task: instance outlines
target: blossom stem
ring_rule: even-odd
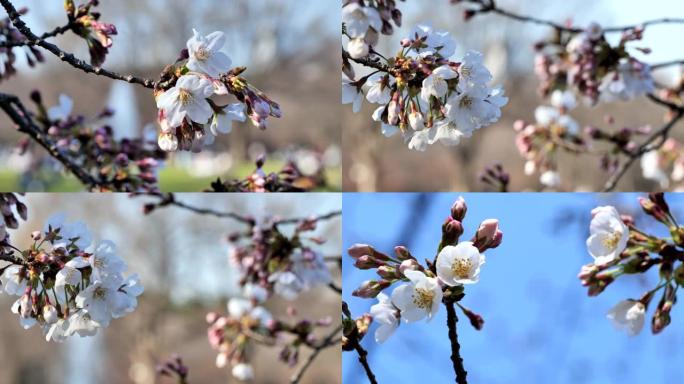
[[[373,384],[377,384],[377,379],[372,371],[367,359],[368,352],[357,342],[354,347],[359,356],[358,360],[363,367],[370,383]]]
[[[91,66],[84,61],[77,58],[72,54],[62,50],[57,46],[42,39],[31,31],[21,18],[21,16],[9,0],[0,0],[0,4],[4,7],[12,23],[26,38],[29,45],[36,45],[50,52],[65,62],[76,68],[81,70],[86,73],[93,73],[96,75],[108,77],[112,79],[119,80],[141,85],[147,88],[154,89],[157,84],[155,81],[130,75],[124,75],[98,67]]]
[[[323,350],[334,345],[338,344],[342,340],[340,338],[336,338],[336,336],[342,329],[342,324],[341,324],[333,330],[320,344],[314,347],[312,352],[304,363],[291,378],[290,383],[295,384],[300,383],[303,376],[307,369],[311,366],[314,361]]]
[[[456,384],[467,384],[467,375],[460,352],[460,345],[458,341],[457,326],[458,318],[455,309],[453,300],[445,300],[444,304],[447,310],[447,319],[448,333],[451,344],[451,349],[452,351],[451,358],[456,377]]]

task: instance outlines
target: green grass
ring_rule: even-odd
[[[210,183],[216,179],[216,176],[206,177],[197,177],[183,169],[172,167],[167,167],[160,171],[160,189],[165,192],[198,192],[210,187]],[[49,175],[53,181],[48,188],[47,192],[79,192],[84,190],[83,186],[77,179],[70,175]],[[0,191],[20,191],[20,175],[12,171],[5,169],[0,169]],[[337,192],[341,190],[341,170],[339,167],[327,171],[327,178],[329,186],[319,191],[323,192]],[[221,177],[222,181],[236,178],[241,179],[250,174],[254,169],[254,164],[246,162],[237,165],[232,169],[230,175]],[[271,161],[264,166],[264,171],[268,173],[282,168],[282,163]]]

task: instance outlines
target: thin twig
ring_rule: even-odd
[[[336,285],[336,284],[332,282],[328,284],[328,287],[332,290],[339,294],[342,294],[342,288]]]
[[[64,26],[59,26],[48,32],[43,33],[39,36],[39,40],[45,40],[52,37],[63,34],[72,29],[75,23],[71,21]],[[0,48],[9,48],[21,46],[31,46],[36,44],[36,41],[23,40],[25,41],[12,41],[0,42]]]
[[[141,85],[147,88],[154,89],[156,85],[155,81],[130,75],[124,75],[99,67],[95,67],[77,58],[72,54],[62,50],[57,46],[42,39],[31,31],[21,18],[21,16],[9,0],[0,0],[0,4],[4,7],[12,23],[27,39],[29,43],[38,46],[47,50],[68,64],[87,73],[92,73],[96,75],[103,76],[113,79]]]
[[[339,216],[343,213],[337,209],[336,211],[332,211],[328,213],[316,216],[304,217],[296,218],[292,218],[280,220],[277,221],[278,224],[296,224],[300,223],[304,221],[312,221],[317,222],[329,220]]]
[[[36,125],[29,113],[21,102],[16,96],[7,94],[0,93],[0,107],[17,126],[19,131],[28,135],[35,141],[41,145],[51,156],[58,160],[61,164],[87,187],[91,189],[99,185],[98,181],[70,158],[61,152],[44,131]]]
[[[451,344],[451,348],[452,352],[451,357],[453,367],[456,377],[456,384],[467,384],[467,372],[464,367],[463,360],[460,353],[460,345],[458,341],[457,326],[458,319],[456,313],[453,301],[445,301],[444,304],[447,310],[447,317],[448,333]]]
[[[0,261],[5,261],[11,263],[9,264],[22,265],[26,265],[26,261],[12,254],[0,254]]]
[[[684,59],[676,59],[678,60],[673,60],[665,62],[658,63],[650,65],[650,68],[653,70],[678,65],[684,65]]]
[[[557,30],[573,33],[583,32],[586,28],[568,26],[556,22],[527,15],[522,15],[506,9],[502,8],[497,5],[495,0],[465,0],[465,2],[480,5],[481,8],[474,10],[475,14],[494,13],[514,20],[552,27]],[[603,32],[611,33],[622,32],[640,27],[645,27],[658,24],[684,24],[684,18],[660,18],[643,22],[639,24],[631,25],[607,27],[602,29]]]
[[[339,333],[342,329],[342,324],[340,324],[324,339],[322,343],[314,347],[312,352],[309,356],[304,363],[295,373],[291,378],[290,381],[291,384],[296,384],[300,382],[303,376],[307,370],[322,351],[327,348],[338,344],[341,340],[341,338],[336,338],[337,333]]]
[[[653,133],[648,139],[629,155],[626,161],[619,166],[605,184],[604,187],[604,192],[608,192],[614,190],[620,180],[635,161],[647,152],[660,148],[665,142],[671,130],[684,116],[684,109],[679,108],[677,111],[676,115],[666,124],[661,128]]]
[[[356,343],[354,347],[359,356],[358,359],[363,367],[370,384],[378,384],[375,376],[371,369],[367,359],[368,352],[359,344],[361,343]]]
[[[357,59],[351,57],[347,51],[343,49],[342,54],[344,59],[349,60],[361,65],[378,70],[379,71],[387,73],[389,72],[389,68],[378,60],[374,59],[369,55],[368,57]]]

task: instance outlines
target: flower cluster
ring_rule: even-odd
[[[115,138],[113,129],[104,121],[115,112],[107,109],[93,119],[89,119],[84,116],[73,114],[73,102],[67,95],[60,95],[59,104],[48,108],[43,103],[40,93],[34,91],[30,97],[36,104],[35,120],[46,135],[46,139],[62,153],[87,172],[96,182],[92,187],[103,191],[148,192],[157,190],[157,171],[167,154],[159,149],[154,139],[136,138],[138,139],[125,138],[119,140]]]
[[[94,66],[101,66],[104,62],[108,53],[109,49],[112,45],[112,41],[111,36],[117,34],[117,29],[113,24],[105,23],[100,21],[101,13],[92,11],[92,8],[100,4],[98,0],[90,0],[83,4],[76,6],[73,0],[66,0],[64,4],[71,26],[73,32],[84,39],[87,43],[90,55],[90,63]]]
[[[6,247],[9,243],[9,234],[6,229],[16,229],[19,225],[19,219],[26,220],[28,213],[26,205],[19,200],[16,194],[12,193],[0,193],[0,212],[2,215],[2,220],[0,223],[0,249],[3,254],[7,252]]]
[[[541,183],[548,187],[555,188],[560,185],[560,177],[558,173],[558,164],[556,156],[560,148],[575,153],[581,153],[587,149],[587,142],[580,132],[579,125],[568,113],[577,106],[573,92],[556,90],[551,94],[551,106],[538,106],[535,112],[535,123],[527,123],[521,120],[515,122],[514,128],[517,132],[516,145],[520,154],[526,160],[525,167],[525,173],[529,176],[539,171]]]
[[[99,328],[107,327],[113,319],[120,318],[133,311],[137,305],[137,297],[144,291],[137,275],[125,276],[126,264],[115,252],[115,245],[109,241],[103,241],[93,246],[91,233],[83,222],[65,222],[64,214],[50,217],[42,231],[36,231],[31,234],[33,242],[31,246],[4,260],[10,260],[11,264],[3,268],[0,280],[4,293],[19,297],[12,307],[12,312],[19,316],[22,327],[27,329],[37,325],[41,327],[47,341],[60,342],[75,334],[82,337],[95,335]]]
[[[210,191],[215,192],[302,192],[324,187],[326,186],[325,171],[322,163],[315,159],[314,169],[307,169],[307,173],[303,171],[296,161],[292,160],[288,160],[284,166],[277,172],[266,173],[263,169],[265,162],[265,157],[261,156],[255,161],[256,169],[248,176],[242,180],[233,180],[224,182],[219,178],[211,184]]]
[[[316,345],[317,339],[314,332],[317,328],[329,326],[331,322],[330,318],[315,321],[301,320],[292,324],[273,318],[270,312],[262,306],[268,295],[266,289],[256,285],[248,285],[243,288],[243,293],[248,298],[233,298],[229,300],[226,314],[211,312],[206,317],[209,327],[207,332],[210,345],[218,352],[216,363],[217,367],[221,368],[230,364],[232,368],[231,372],[234,377],[243,381],[254,379],[254,370],[249,361],[249,350],[253,345],[282,346],[279,355],[280,360],[292,367],[298,363],[300,346],[312,347]]]
[[[173,377],[177,379],[179,384],[187,384],[187,381],[189,373],[189,369],[184,363],[182,358],[178,355],[174,355],[172,358],[162,364],[158,365],[157,370],[157,374],[161,376]]]
[[[255,286],[265,289],[268,297],[275,293],[288,300],[295,300],[300,293],[314,287],[331,283],[331,274],[322,255],[311,246],[320,244],[325,240],[315,237],[306,237],[306,233],[314,230],[317,224],[316,220],[305,220],[296,225],[292,235],[288,236],[281,232],[279,228],[280,220],[274,219],[259,225],[254,223],[248,232],[234,234],[230,236],[231,245],[229,259],[231,264],[241,272],[241,286],[246,287]]]
[[[25,46],[26,39],[12,24],[9,18],[0,19],[0,81],[8,78],[16,73],[15,65],[17,54],[23,53],[29,66],[33,67],[38,62],[44,62],[44,57],[40,51],[33,46]],[[18,10],[21,15],[25,14],[29,11],[25,8]]]
[[[458,303],[465,296],[464,285],[475,284],[479,281],[481,267],[485,262],[484,252],[497,247],[501,244],[503,236],[496,219],[490,219],[483,221],[470,241],[458,241],[464,232],[463,223],[467,209],[464,199],[459,198],[452,207],[450,215],[442,226],[442,237],[435,260],[424,266],[403,246],[394,247],[395,257],[383,253],[366,244],[355,244],[347,251],[355,261],[355,267],[364,270],[374,269],[379,276],[380,280],[368,280],[352,293],[356,296],[366,298],[377,298],[378,302],[370,308],[370,315],[374,321],[380,325],[375,332],[375,342],[382,343],[393,334],[401,322],[408,323],[434,318],[442,303],[456,303],[477,330],[481,329],[484,323],[482,317]],[[397,285],[389,295],[382,291],[396,284]]]
[[[664,189],[670,187],[673,181],[679,187],[684,179],[684,148],[680,142],[672,138],[668,138],[660,148],[644,153],[640,161],[643,177],[658,183],[660,187]]]
[[[655,295],[662,290],[662,294],[651,321],[651,329],[654,334],[661,332],[670,322],[670,312],[676,301],[676,292],[684,282],[684,228],[679,225],[670,210],[662,193],[654,193],[645,198],[640,198],[639,202],[644,212],[657,222],[665,226],[670,234],[670,238],[657,237],[637,228],[634,219],[627,215],[621,215],[613,206],[603,206],[593,209],[590,227],[590,236],[587,240],[587,247],[590,255],[594,258],[594,262],[583,266],[578,276],[584,286],[588,288],[589,297],[598,295],[622,275],[646,273],[651,267],[658,266],[660,281],[656,287],[646,292],[638,299],[628,299],[619,303],[609,311],[607,316],[618,329],[622,329],[631,335],[636,335],[641,331],[645,322],[646,311]]]
[[[213,143],[215,136],[221,133],[227,134],[232,130],[232,121],[245,121],[248,117],[253,124],[261,129],[266,129],[268,116],[281,117],[280,107],[239,75],[245,70],[244,66],[231,69],[232,61],[222,50],[226,40],[224,33],[217,31],[205,36],[193,30],[193,36],[187,41],[187,48],[175,64],[167,67],[162,74],[160,84],[155,91],[155,98],[159,111],[158,116],[161,132],[158,139],[159,145],[164,151],[189,150],[199,151],[202,146]],[[211,96],[224,96],[229,94],[235,96],[239,102],[220,106]]]
[[[345,0],[342,7],[342,21],[343,29],[349,39],[347,46],[347,50],[352,58],[362,58],[368,56],[371,47],[377,44],[380,32],[386,35],[391,35],[393,32],[392,22],[398,27],[401,27],[402,12],[396,7],[396,0]]]
[[[373,114],[373,120],[381,123],[383,135],[390,136],[401,131],[410,149],[422,151],[429,145],[440,142],[446,145],[457,145],[463,137],[468,137],[476,130],[498,121],[501,115],[501,108],[508,102],[501,87],[490,88],[488,84],[493,77],[483,64],[483,55],[475,51],[468,51],[463,58],[457,61],[449,60],[455,53],[456,43],[447,32],[436,30],[426,25],[417,25],[409,36],[401,41],[401,49],[396,56],[382,62],[365,60],[357,62],[373,68],[374,72],[357,80],[343,79],[342,103],[353,103],[355,112],[359,110],[364,95],[369,102],[380,105]]]
[[[624,30],[617,45],[613,46],[609,43],[601,26],[594,22],[581,32],[562,31],[553,40],[538,42],[535,46],[537,53],[535,61],[535,72],[541,81],[540,92],[545,95],[556,89],[570,87],[582,95],[589,104],[595,104],[599,101],[630,100],[655,91],[655,85],[648,65],[639,61],[630,55],[627,48],[629,42],[641,40],[644,29],[640,27]],[[645,48],[641,52],[648,52]]]

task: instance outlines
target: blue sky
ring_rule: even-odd
[[[655,337],[646,331],[632,338],[613,329],[604,314],[619,300],[638,296],[656,282],[655,270],[645,279],[641,276],[623,277],[599,297],[589,298],[576,276],[581,266],[591,261],[584,246],[591,210],[595,205],[614,204],[625,212],[638,209],[637,194],[602,195],[586,194],[463,194],[468,204],[464,238],[469,238],[483,219],[499,218],[504,235],[502,247],[487,252],[487,262],[482,270],[480,282],[466,289],[467,295],[462,303],[481,314],[486,321],[483,331],[475,331],[461,314],[459,336],[471,383],[651,383],[680,382],[682,377],[676,366],[683,356],[679,346],[684,340],[682,323],[684,314],[677,306],[673,311],[673,323],[661,334]],[[430,194],[424,207],[414,205],[417,194],[345,194],[343,198],[343,245],[345,249],[357,242],[368,243],[388,253],[395,245],[404,244],[420,259],[433,257],[440,235],[440,225],[458,194]],[[453,382],[445,311],[443,307],[431,323],[403,324],[385,344],[377,345],[370,336],[363,343],[370,353],[370,362],[381,382]],[[351,291],[363,281],[374,277],[373,271],[356,271],[349,256],[344,255],[344,297],[355,315],[366,312],[375,301],[351,297]],[[363,374],[354,354],[343,353],[344,383],[363,383]],[[667,195],[672,207],[684,203],[684,197]]]

